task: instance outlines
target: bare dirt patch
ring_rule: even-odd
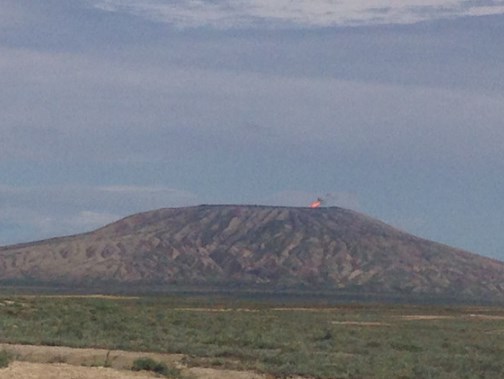
[[[187,370],[187,373],[198,379],[275,379],[279,377],[271,375],[266,374],[266,375],[245,371],[224,370],[208,368],[192,368]],[[290,376],[285,379],[309,379],[299,376]]]
[[[441,320],[452,319],[456,318],[454,316],[442,315],[402,315],[404,316],[399,316],[401,319],[406,320]]]
[[[469,314],[468,317],[472,318],[470,319],[483,320],[504,320],[504,316],[500,315],[496,315],[480,314]]]
[[[182,369],[183,373],[188,374],[197,379],[268,379],[268,376],[248,371],[225,370],[195,367],[189,368],[183,366],[182,361],[184,354],[163,354],[143,352],[132,352],[117,350],[95,349],[88,348],[84,349],[55,346],[42,346],[7,344],[0,344],[0,350],[8,351],[16,359],[6,369],[0,369],[0,379],[138,379],[143,379],[156,377],[150,373],[130,371],[134,360],[141,357],[148,357]]]
[[[187,370],[187,372],[198,378],[205,379],[267,379],[266,375],[263,375],[251,372],[241,371],[227,370],[223,370],[207,368],[191,368]]]
[[[66,363],[71,365],[86,366],[106,366],[117,369],[129,369],[132,365],[134,360],[141,357],[147,357],[172,365],[179,365],[184,355],[180,354],[162,354],[142,352],[132,352],[117,350],[96,349],[88,348],[83,349],[55,346],[41,346],[10,344],[0,344],[0,350],[4,350],[10,353],[19,361],[25,361],[35,363]]]
[[[330,323],[338,325],[362,326],[376,327],[383,326],[390,326],[390,324],[389,323],[379,322],[368,322],[350,321],[333,321]]]
[[[60,363],[56,364],[21,362],[16,361],[11,363],[8,367],[0,370],[0,379],[91,379],[152,379],[154,375],[144,372],[134,372],[101,367],[83,367]]]
[[[214,313],[227,312],[249,312],[256,313],[260,311],[258,309],[242,308],[189,308],[185,307],[187,308],[174,308],[171,310],[181,311],[202,312],[210,312]]]
[[[276,311],[283,312],[287,311],[287,312],[291,311],[310,312],[328,312],[337,311],[337,308],[329,308],[313,307],[309,308],[305,307],[274,307],[276,308],[271,308],[272,311]]]
[[[461,319],[478,321],[479,320],[504,320],[504,315],[477,314],[471,314],[455,316],[447,315],[430,315],[424,314],[426,315],[402,315],[397,317],[403,320],[448,320],[457,318]]]

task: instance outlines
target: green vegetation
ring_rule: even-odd
[[[269,373],[280,378],[292,375],[300,375],[312,378],[397,379],[500,379],[504,377],[504,343],[504,309],[488,307],[457,307],[345,305],[327,306],[315,303],[304,309],[304,303],[281,305],[258,301],[171,297],[128,299],[53,297],[11,297],[0,299],[0,342],[81,347],[95,347],[124,350],[181,353],[186,355],[185,363],[189,365],[236,369],[248,369]],[[135,363],[135,369],[146,369],[176,378],[180,373],[155,361],[141,360]]]
[[[0,352],[0,368],[4,368],[8,366],[12,358],[12,357],[7,351],[3,350],[1,351]]]
[[[151,371],[161,375],[175,379],[178,378],[182,378],[181,374],[181,370],[174,367],[168,367],[165,363],[154,360],[150,358],[144,357],[146,358],[140,358],[136,359],[133,363],[132,370],[135,371],[139,371],[143,370],[147,371]]]

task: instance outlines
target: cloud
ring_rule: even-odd
[[[29,239],[38,239],[84,232],[92,230],[131,214],[156,208],[192,205],[197,204],[197,196],[189,192],[168,187],[128,186],[104,186],[86,187],[82,186],[22,187],[0,185],[0,245],[10,243],[25,242]]]
[[[69,219],[70,224],[77,230],[89,230],[116,221],[120,218],[118,215],[110,213],[105,212],[87,211],[82,211]]]
[[[32,209],[36,211],[45,211],[53,209],[66,209],[76,213],[86,210],[93,211],[97,210],[117,214],[145,210],[154,208],[194,204],[198,196],[188,191],[162,186],[73,186],[69,185],[59,186],[39,186],[35,187],[19,186],[8,186],[2,185],[0,189],[0,206],[4,207]]]
[[[110,12],[125,12],[183,28],[207,26],[220,29],[225,28],[262,27],[269,26],[276,27],[281,26],[322,27],[379,24],[406,24],[437,19],[469,16],[504,14],[504,1],[488,0],[479,1],[457,0],[413,0],[409,1],[397,0],[234,0],[176,0],[172,1],[154,0],[96,0],[92,2],[96,8]]]
[[[0,160],[16,159],[45,161],[146,162],[186,162],[214,159],[220,154],[209,141],[217,143],[222,151],[229,147],[241,152],[252,149],[278,151],[294,145],[346,154],[365,150],[371,156],[417,157],[436,160],[441,156],[469,161],[486,156],[500,159],[503,153],[504,131],[500,124],[504,116],[503,95],[460,90],[342,80],[334,78],[287,76],[246,72],[222,71],[189,67],[147,65],[137,66],[105,59],[85,58],[75,54],[57,54],[25,51],[18,49],[0,49],[0,67],[7,74],[0,76],[0,85],[7,90],[1,95]]]
[[[0,5],[0,31],[10,28],[19,26],[21,24],[31,19],[29,12],[26,12],[22,5],[17,2],[7,1],[3,1]]]

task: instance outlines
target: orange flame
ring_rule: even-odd
[[[310,208],[319,208],[321,205],[321,201],[319,200],[317,200],[315,201],[310,204]]]

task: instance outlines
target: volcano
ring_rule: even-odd
[[[212,288],[234,289],[239,288],[274,291],[299,289],[335,293],[343,291],[387,294],[448,296],[493,299],[504,299],[504,263],[411,235],[365,215],[339,207],[307,208],[233,205],[202,205],[183,208],[167,208],[136,214],[89,233],[0,248],[0,283],[37,283],[47,285],[67,285],[76,287],[120,285],[132,288],[138,285],[169,289],[181,286],[199,289]]]

